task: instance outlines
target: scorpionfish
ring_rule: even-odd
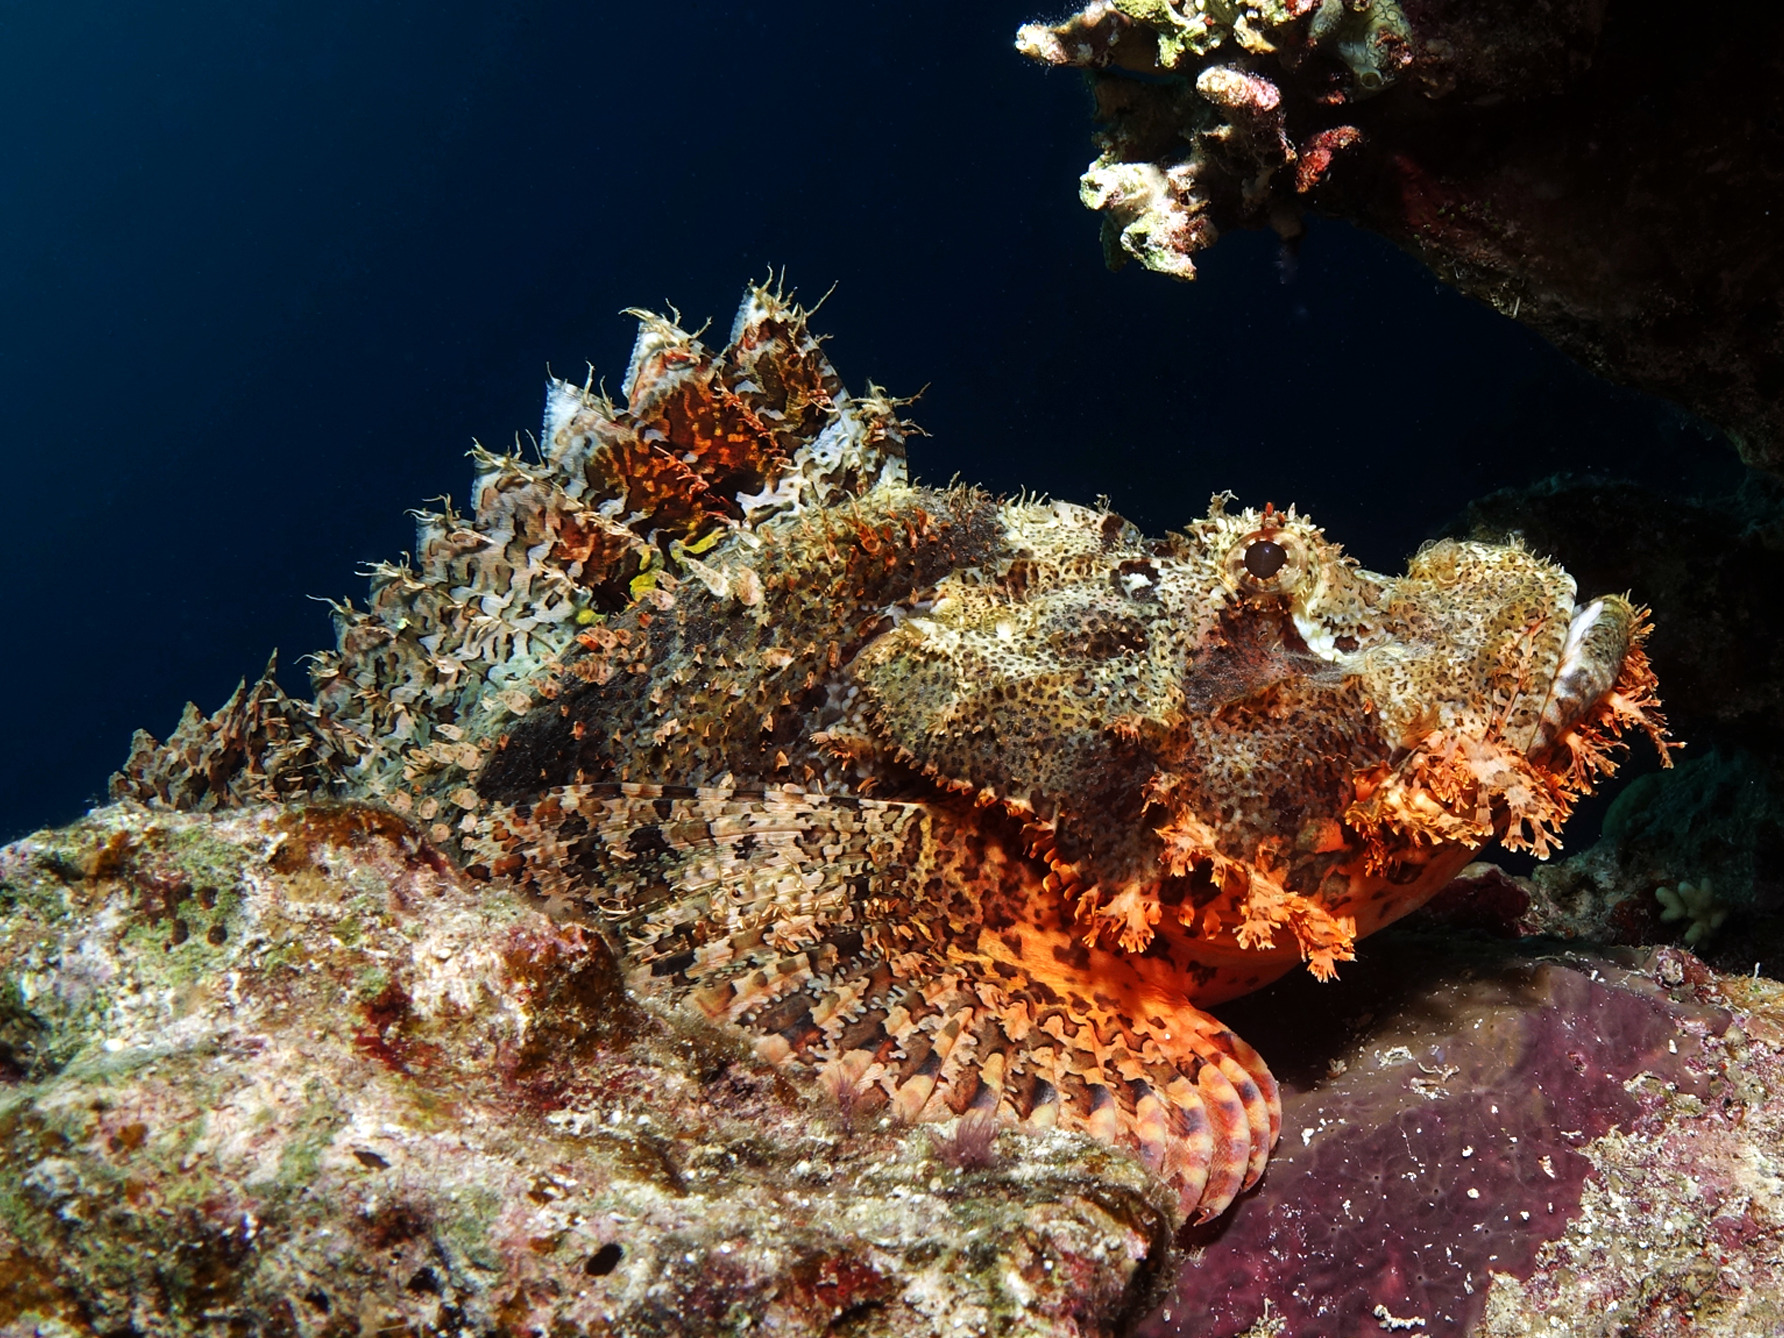
[[[1574,801],[1609,771],[1630,727],[1668,751],[1638,607],[1615,595],[1580,602],[1566,572],[1523,547],[1445,540],[1423,548],[1400,577],[1364,571],[1295,509],[1234,509],[1225,495],[1182,531],[1151,539],[1109,510],[909,482],[901,405],[877,390],[849,395],[790,297],[752,287],[723,349],[644,311],[620,406],[588,386],[553,380],[535,458],[476,449],[472,511],[421,513],[416,558],[374,566],[369,606],[337,605],[338,650],[314,658],[315,701],[288,699],[268,675],[208,719],[192,708],[166,745],[142,733],[113,793],[190,808],[329,795],[377,802],[409,816],[473,878],[500,881],[601,933],[637,994],[744,1029],[761,1055],[863,1107],[922,1122],[966,1115],[1081,1131],[1129,1148],[1177,1189],[1186,1216],[1209,1218],[1259,1179],[1280,1127],[1279,1091],[1261,1057],[1205,1010],[1302,964],[1328,978],[1361,938],[1421,905],[1490,839],[1546,855]]]

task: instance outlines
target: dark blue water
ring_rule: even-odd
[[[405,508],[467,487],[470,439],[500,446],[537,422],[545,371],[622,373],[632,334],[619,308],[669,302],[724,329],[743,282],[779,265],[809,298],[838,285],[820,320],[846,382],[924,395],[916,471],[1090,499],[1101,492],[1148,530],[1185,522],[1223,487],[1250,503],[1299,503],[1371,566],[1393,567],[1473,495],[1562,468],[1633,468],[1668,482],[1718,453],[1701,428],[1666,407],[1597,383],[1519,328],[1448,290],[1380,240],[1316,223],[1286,284],[1269,235],[1231,235],[1206,257],[1196,285],[1102,268],[1095,221],[1076,204],[1076,177],[1089,156],[1087,101],[1075,75],[1031,68],[1010,47],[1030,2],[659,6],[387,0],[0,3],[0,453],[6,465],[6,611],[0,654],[0,839],[80,814],[143,726],[165,737],[189,698],[211,711],[279,646],[288,690],[308,692],[298,657],[333,637],[320,596],[359,595],[355,568],[410,545]]]

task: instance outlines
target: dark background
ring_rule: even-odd
[[[1392,569],[1474,495],[1564,468],[1618,470],[1677,487],[1732,460],[1704,427],[1669,408],[1598,383],[1511,323],[1448,290],[1376,238],[1317,223],[1289,268],[1271,235],[1232,235],[1205,257],[1197,284],[1102,268],[1095,220],[1076,203],[1076,177],[1090,156],[1087,100],[1075,75],[1028,66],[1010,44],[1032,1],[640,6],[573,0],[213,0],[0,2],[0,459],[6,467],[7,617],[0,629],[0,840],[74,817],[99,796],[139,725],[165,737],[189,698],[210,712],[278,646],[286,689],[308,695],[300,656],[333,640],[322,597],[361,593],[356,568],[410,546],[409,506],[467,488],[471,438],[499,447],[538,422],[546,367],[580,375],[587,360],[617,388],[632,338],[621,307],[670,303],[724,331],[744,282],[779,266],[809,300],[838,285],[818,321],[846,383],[927,392],[913,414],[933,434],[913,451],[916,473],[1089,500],[1100,493],[1150,531],[1185,522],[1225,487],[1249,504],[1298,502],[1369,566]]]

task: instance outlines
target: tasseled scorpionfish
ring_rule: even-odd
[[[114,793],[191,808],[322,794],[372,800],[410,816],[476,878],[502,881],[605,934],[636,991],[744,1028],[766,1059],[912,1121],[983,1112],[1005,1121],[1077,1129],[1130,1148],[1177,1187],[1187,1214],[1212,1216],[1259,1177],[1280,1127],[1278,1091],[1261,1057],[1204,1010],[1303,964],[1324,979],[1364,936],[1421,905],[1489,839],[1545,854],[1575,800],[1607,772],[1629,726],[1666,745],[1638,607],[1615,595],[1580,603],[1566,572],[1522,547],[1448,541],[1428,545],[1397,578],[1363,571],[1295,510],[1231,510],[1223,496],[1182,532],[1151,540],[1109,510],[910,484],[897,402],[846,393],[796,305],[753,288],[722,351],[646,312],[619,406],[585,386],[553,382],[537,459],[478,451],[471,514],[423,514],[416,561],[375,566],[368,609],[338,605],[339,650],[316,659],[314,704],[287,699],[267,677],[207,720],[192,709],[166,746],[142,734]]]

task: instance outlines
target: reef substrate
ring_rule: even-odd
[[[629,999],[598,941],[452,869],[405,820],[366,806],[315,804],[184,815],[122,804],[0,850],[0,1334],[259,1332],[1065,1334],[1317,1335],[1372,1332],[1391,1319],[1435,1335],[1594,1335],[1758,1334],[1784,1319],[1784,986],[1712,970],[1681,948],[1581,952],[1551,941],[1492,942],[1426,916],[1386,931],[1332,984],[1299,975],[1222,1012],[1269,1049],[1283,1082],[1284,1139],[1261,1186],[1217,1221],[1173,1235],[1175,1196],[1131,1157],[1085,1136],[871,1119],[784,1078],[727,1034]]]
[[[0,1335],[445,1334],[1080,1335],[1114,1333],[1142,1312],[1170,1261],[1174,1195],[1134,1160],[1082,1135],[913,1126],[862,1116],[791,1085],[731,1036],[634,1003],[598,940],[459,875],[400,817],[361,805],[308,805],[189,816],[121,804],[0,850]]]
[[[1232,1021],[1268,1044],[1284,1083],[1284,1138],[1264,1185],[1213,1229],[1184,1237],[1191,1250],[1174,1294],[1139,1333],[1296,1338],[1398,1331],[1491,1338],[1666,1338],[1678,1334],[1748,1335],[1777,1332],[1784,1314],[1784,987],[1770,980],[1716,973],[1684,949],[1579,950],[1552,940],[1490,942],[1423,913],[1373,939],[1370,953],[1332,987],[1314,993],[1296,979],[1228,1009]]]

